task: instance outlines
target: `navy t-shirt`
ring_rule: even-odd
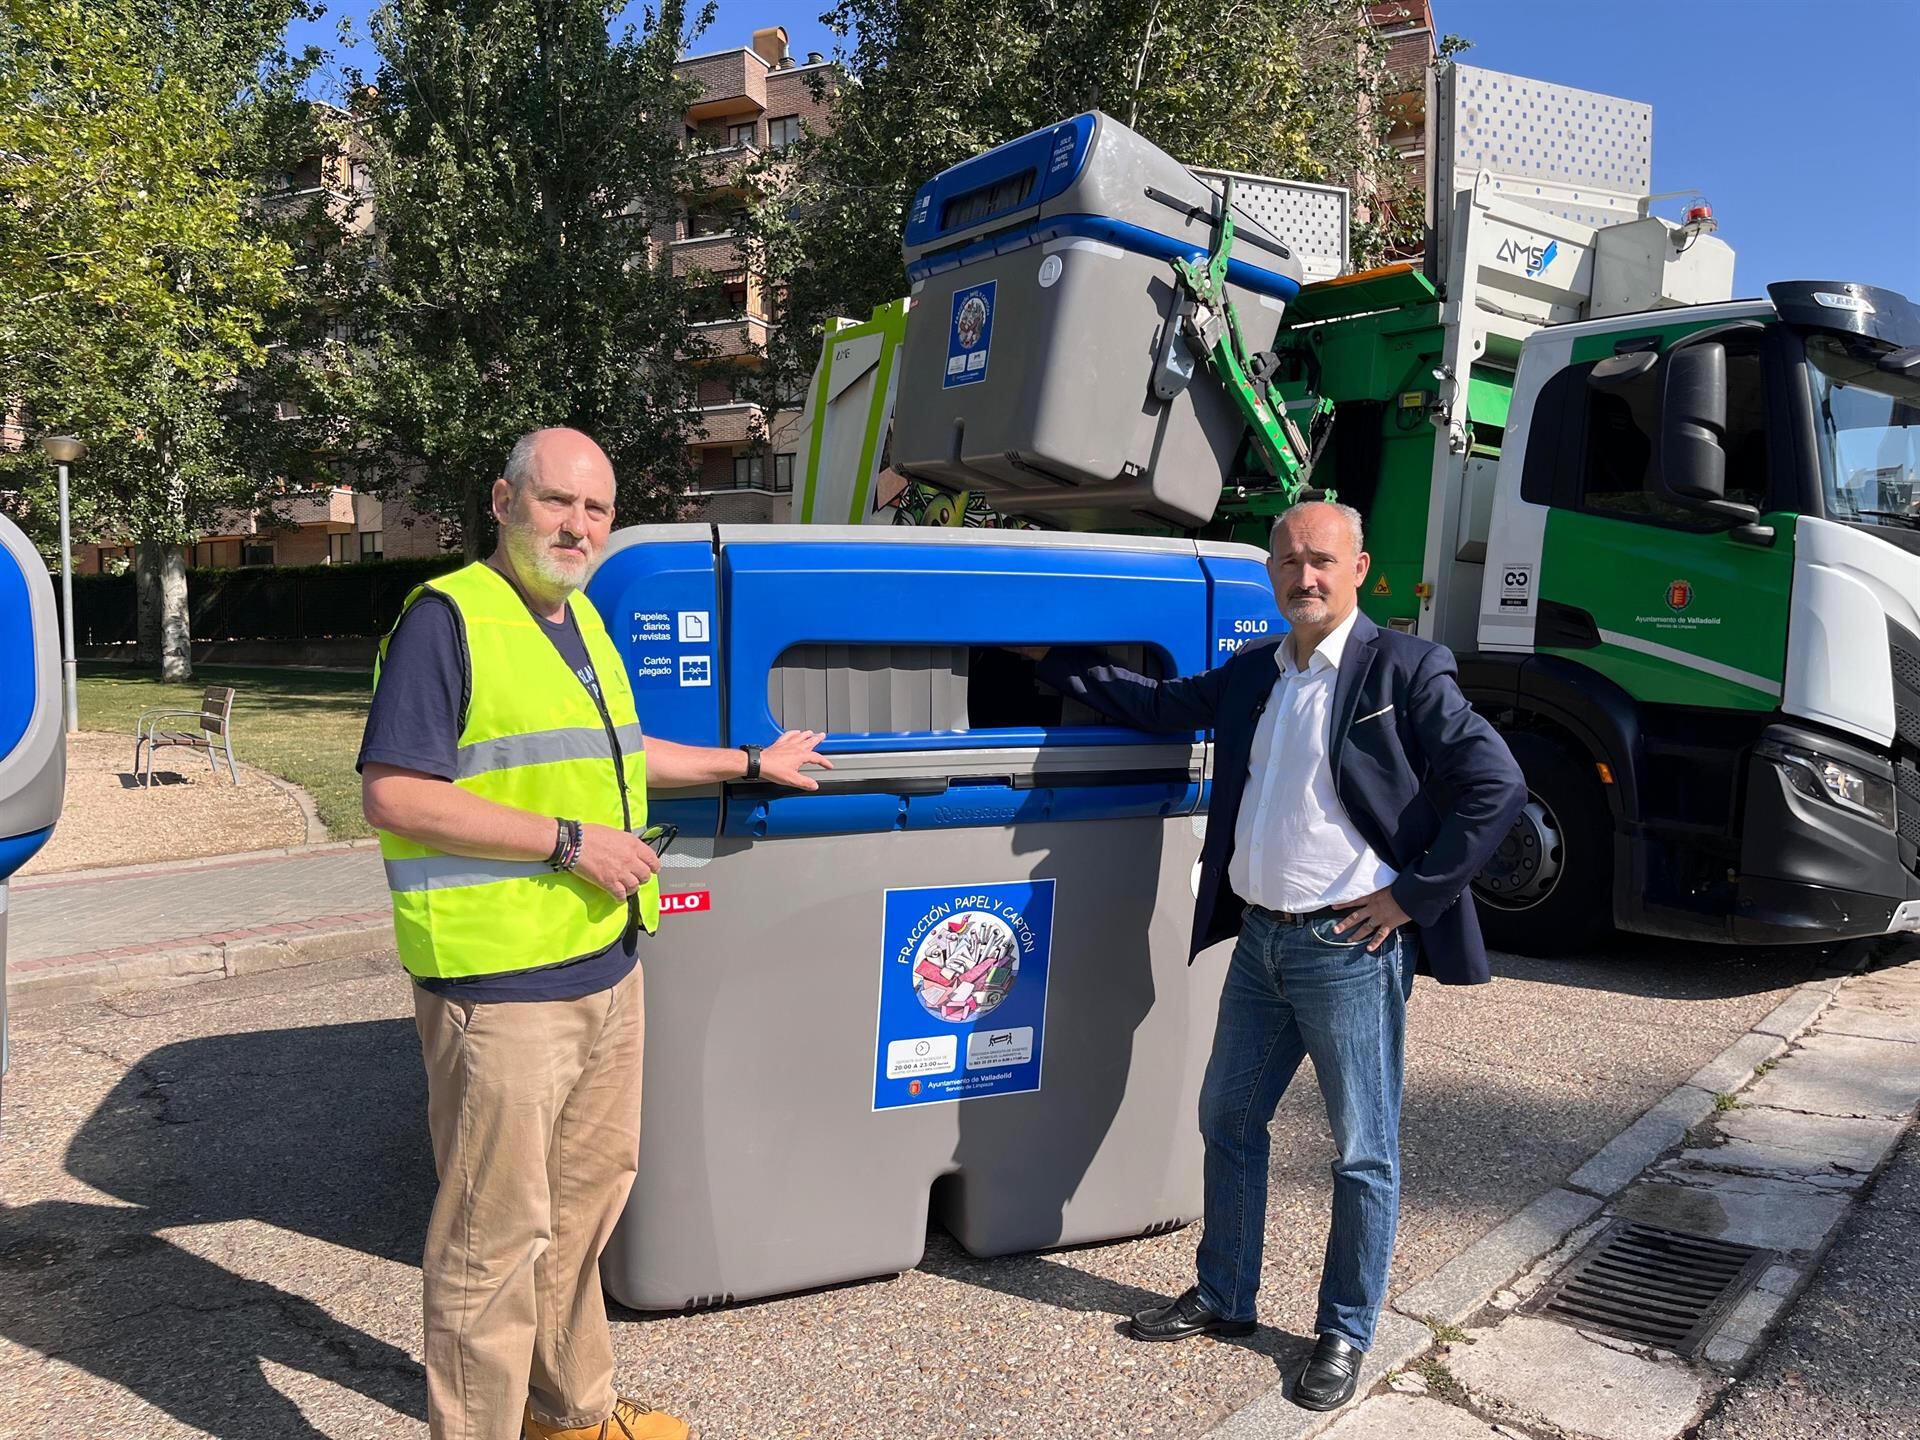
[[[455,777],[458,739],[464,724],[466,673],[457,619],[449,602],[429,592],[406,613],[392,637],[369,714],[357,769],[372,763],[418,771],[450,781]],[[610,988],[629,975],[636,962],[636,936],[631,925],[626,935],[596,954],[534,970],[457,980],[416,978],[415,983],[438,994],[479,1001],[543,1001],[576,999]],[[570,609],[560,623],[532,617],[597,701],[601,700],[598,678]]]

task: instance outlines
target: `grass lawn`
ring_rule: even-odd
[[[297,784],[313,797],[321,818],[335,839],[370,835],[361,813],[359,777],[354,769],[372,690],[371,674],[211,665],[196,667],[191,684],[171,685],[122,665],[82,661],[79,668],[79,706],[82,729],[127,735],[130,754],[136,717],[143,708],[164,705],[196,708],[206,686],[232,686],[236,691],[232,716],[235,757]]]

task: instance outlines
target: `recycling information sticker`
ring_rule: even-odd
[[[987,375],[995,314],[997,281],[990,281],[955,292],[953,298],[943,389],[983,382]]]
[[[885,891],[882,964],[875,1062],[874,1105],[875,1110],[1039,1090],[1056,881],[1047,879],[986,885],[921,887]]]

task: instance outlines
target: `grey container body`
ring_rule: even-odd
[[[1147,675],[1195,674],[1279,620],[1258,549],[1172,538],[914,527],[671,526],[626,529],[613,537],[588,587],[629,667],[642,720],[655,736],[732,745],[805,727],[832,736],[834,768],[811,795],[750,783],[650,796],[650,816],[681,827],[662,869],[663,926],[642,948],[647,1028],[638,1176],[601,1266],[608,1294],[636,1310],[677,1310],[892,1274],[920,1263],[931,1219],[980,1257],[1136,1236],[1193,1221],[1203,1207],[1198,1102],[1229,952],[1221,945],[1188,962],[1210,747],[1201,733],[1149,734],[1119,727],[1052,691],[1007,646],[1088,645]],[[1023,950],[1008,980],[971,943],[967,912],[992,908],[993,895],[1032,912],[1046,895],[1045,950]],[[964,983],[1000,995],[976,1014],[948,1011],[958,982],[932,978],[959,950]]]
[[[1187,943],[1200,838],[1192,816],[709,843],[664,871],[666,891],[708,890],[711,909],[673,920],[643,952],[648,1020],[639,1178],[601,1264],[608,1293],[635,1310],[675,1310],[902,1272],[922,1259],[930,1214],[973,1255],[988,1256],[1132,1236],[1193,1221],[1201,1212],[1201,1149],[1196,1108],[1228,952],[1218,946],[1187,966]],[[875,1017],[883,887],[926,883],[929,877],[986,883],[1048,877],[1057,880],[1042,1083],[1037,1091],[891,1109],[874,1109]]]
[[[1195,360],[1193,380],[1169,401],[1154,395],[1161,330],[1174,312],[1177,285],[1170,259],[1127,248],[1095,233],[1065,233],[1006,248],[915,282],[894,415],[892,467],[945,489],[979,492],[994,509],[1074,529],[1199,526],[1211,518],[1245,433],[1245,423],[1220,384]],[[1039,206],[981,227],[982,236],[1013,225],[1030,228],[1068,217],[1094,217],[1209,251],[1219,194],[1183,166],[1111,117],[1099,114],[1085,164],[1071,186]],[[995,281],[998,304],[987,375],[981,383],[947,386],[948,326],[956,294]],[[1303,270],[1286,246],[1251,221],[1238,217],[1233,259],[1298,285]],[[1255,350],[1270,346],[1284,314],[1284,300],[1229,283],[1247,342]],[[931,247],[906,252],[910,266]]]

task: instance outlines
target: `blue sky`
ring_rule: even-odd
[[[1462,62],[1652,104],[1654,192],[1698,188],[1712,204],[1722,238],[1735,250],[1735,294],[1753,295],[1780,279],[1838,279],[1880,284],[1920,298],[1920,150],[1914,143],[1913,100],[1920,75],[1920,5],[1910,0],[1644,0],[1433,0],[1436,30],[1474,40]]]
[[[1920,67],[1920,2],[1900,0],[1433,0],[1436,28],[1474,41],[1463,62],[1641,101],[1654,107],[1653,186],[1656,192],[1694,188],[1705,194],[1736,257],[1735,294],[1757,295],[1773,280],[1799,278],[1852,280],[1888,286],[1920,300],[1920,149],[1914,144],[1913,99]],[[833,51],[833,38],[816,17],[821,6],[724,0],[698,50],[743,46],[758,25],[785,24],[794,52]],[[327,19],[298,37],[332,48],[338,17],[352,16],[360,33],[370,0],[341,0]],[[356,63],[373,66],[363,46]]]

